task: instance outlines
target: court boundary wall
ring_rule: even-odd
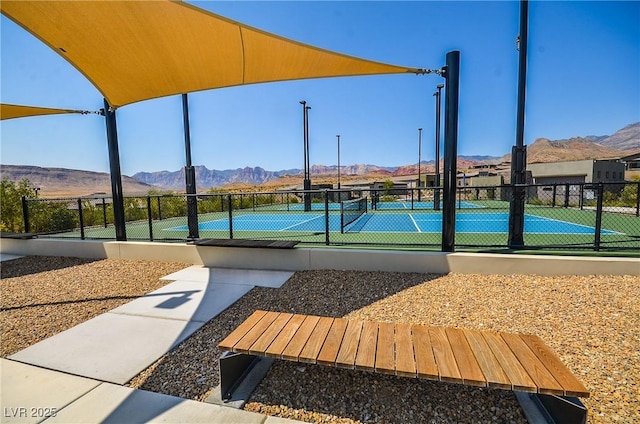
[[[640,275],[640,258],[560,256],[515,254],[423,252],[415,251],[305,247],[290,249],[273,249],[197,246],[185,243],[133,242],[40,239],[27,240],[9,239],[0,239],[0,253],[29,256],[61,256],[97,259],[152,260],[181,262],[188,264],[228,268],[267,269],[295,271],[323,269],[435,273],[439,274],[454,273],[500,274],[568,275]]]

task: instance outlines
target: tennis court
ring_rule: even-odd
[[[434,213],[401,213],[367,212],[344,229],[351,233],[440,233],[442,229],[442,215]],[[254,213],[234,216],[232,223],[234,231],[267,232],[325,232],[327,216],[317,213],[295,214],[267,214]],[[465,212],[456,214],[456,232],[474,234],[508,234],[509,213],[479,213]],[[525,214],[524,231],[529,234],[577,234],[586,235],[595,233],[595,228],[589,226],[533,215]],[[223,231],[229,229],[230,223],[228,217],[199,223],[199,231]],[[328,214],[329,232],[341,231],[340,214]],[[165,229],[165,231],[185,231],[189,228],[185,225]],[[603,229],[601,234],[620,234],[614,231]]]

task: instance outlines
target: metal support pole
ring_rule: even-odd
[[[182,94],[183,116],[184,131],[185,151],[186,162],[185,171],[185,176],[187,200],[187,217],[189,233],[188,239],[193,240],[199,238],[198,219],[196,189],[196,180],[195,169],[192,165],[191,155],[188,98],[187,94]]]
[[[521,0],[520,5],[520,34],[518,38],[519,62],[516,137],[516,144],[512,149],[511,179],[512,191],[512,197],[510,202],[509,231],[508,243],[509,247],[520,247],[524,246],[524,223],[525,201],[526,167],[526,146],[524,146],[525,95],[526,91],[527,40],[528,28],[528,0]]]
[[[229,230],[229,238],[233,240],[233,213],[232,208],[233,210],[232,203],[232,195],[228,193],[228,210]]]
[[[422,128],[418,128],[419,137],[418,150],[418,178],[417,182],[418,192],[418,200],[420,203],[421,199],[421,189],[420,191],[421,183],[421,140]]]
[[[446,67],[445,76],[446,80],[445,103],[444,177],[443,200],[442,235],[442,251],[447,252],[453,252],[455,248],[455,214],[456,200],[457,148],[458,114],[459,86],[459,75],[460,55],[460,51],[452,51],[446,54]]]
[[[603,208],[604,186],[602,183],[598,183],[596,189],[597,202],[596,207],[596,215],[594,245],[594,250],[599,252],[600,248],[601,240],[602,216]]]
[[[325,202],[325,243],[327,246],[330,245],[330,240],[329,229],[330,231],[329,222],[330,224],[329,217],[329,192],[325,190],[324,204]]]
[[[639,217],[640,215],[640,181],[637,185],[636,198],[636,217]]]
[[[149,239],[150,241],[154,241],[153,232],[153,221],[151,203],[151,197],[147,195],[147,205],[148,221],[149,235]]]
[[[79,224],[80,230],[81,240],[84,240],[85,238],[84,223],[82,205],[82,201],[79,197],[77,201],[78,210]]]
[[[106,202],[104,196],[102,199],[103,218],[104,224],[104,228],[107,228],[107,219],[106,206]]]
[[[23,221],[24,225],[24,232],[29,234],[30,230],[30,226],[28,208],[28,203],[26,199],[26,196],[22,196],[21,200],[22,200]]]
[[[114,224],[117,241],[126,241],[126,227],[124,209],[124,200],[122,184],[122,177],[120,164],[117,131],[116,116],[115,109],[111,109],[106,99],[104,101],[104,113],[106,121],[106,127],[109,155],[112,196],[114,215]]]
[[[436,130],[435,139],[435,179],[434,188],[435,186],[434,195],[434,210],[440,210],[440,189],[439,191],[440,183],[440,137],[441,131],[440,127],[441,119],[441,91],[445,84],[438,84],[436,89],[439,90],[433,94],[436,96],[436,113],[435,132]]]
[[[340,135],[337,135],[337,152],[338,158],[337,156],[338,163],[337,168],[337,182],[338,190],[342,189],[341,188],[340,173],[341,172],[340,167],[341,169],[340,162]],[[338,200],[341,201],[341,194],[339,191],[338,196]]]

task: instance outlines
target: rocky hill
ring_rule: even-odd
[[[640,122],[626,126],[612,135],[604,136],[589,136],[558,140],[551,140],[544,138],[540,138],[527,147],[527,163],[535,163],[569,161],[591,159],[607,159],[616,158],[640,152]],[[503,162],[510,161],[510,153],[502,157]]]
[[[527,147],[527,163],[567,161],[571,160],[616,158],[640,152],[640,122],[628,126],[611,135],[578,137],[562,140],[539,139]],[[98,192],[111,193],[110,179],[109,174],[58,168],[44,168],[29,166],[1,165],[2,177],[15,181],[28,178],[33,185],[40,188],[40,195],[46,197],[88,195]],[[303,171],[299,169],[269,171],[259,167],[251,167],[223,170],[209,169],[201,165],[196,167],[196,184],[199,191],[215,187],[249,187],[259,185],[272,187],[281,187],[301,184]],[[163,190],[184,191],[185,184],[184,169],[175,171],[141,172],[136,174],[131,178],[123,175],[123,189],[126,194],[146,194],[150,189]],[[379,180],[394,176],[415,175],[418,171],[417,164],[394,167],[385,167],[373,165],[356,164],[342,166],[341,173],[345,181],[350,180],[374,179]],[[485,156],[459,156],[457,163],[458,169],[464,169],[482,163],[510,162],[510,155],[506,155],[501,158]],[[311,167],[314,182],[334,181],[337,173],[337,166],[316,165]],[[421,165],[421,172],[433,172],[436,163],[423,161]],[[441,158],[440,168],[442,173],[444,166]]]
[[[0,165],[1,178],[17,182],[27,178],[33,187],[39,188],[39,196],[46,197],[83,196],[102,192],[111,194],[111,182],[109,174],[96,172],[58,168],[46,168],[34,166],[6,165]],[[123,192],[128,195],[147,194],[150,190],[158,188],[127,176],[122,176]]]

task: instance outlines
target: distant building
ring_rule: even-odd
[[[619,182],[624,181],[625,164],[619,160],[581,160],[579,161],[574,161],[543,163],[537,163],[527,164],[527,169],[531,171],[533,178],[535,184],[566,184],[610,182]]]
[[[566,204],[582,202],[581,196],[586,195],[581,188],[581,184],[590,183],[611,183],[624,181],[625,175],[625,164],[619,160],[589,160],[528,164],[527,168],[532,172],[534,182],[537,186],[537,197],[541,199],[551,199],[554,203],[560,201]],[[621,189],[622,185],[613,185],[604,189],[613,190]],[[592,196],[591,192],[587,192],[586,196]]]

